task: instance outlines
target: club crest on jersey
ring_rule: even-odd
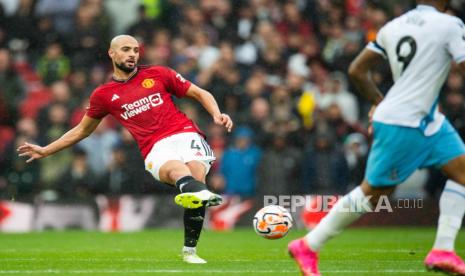
[[[124,104],[121,106],[124,111],[122,114],[120,114],[122,118],[126,120],[135,116],[143,112],[150,110],[150,109],[159,105],[163,104],[163,100],[159,92],[155,94],[152,94],[148,96],[135,101],[132,103],[128,104]]]
[[[147,89],[152,88],[154,86],[155,82],[153,79],[149,78],[150,79],[144,79],[141,84],[142,86],[143,87]]]

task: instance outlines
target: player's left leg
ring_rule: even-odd
[[[190,176],[178,180],[176,184],[180,189],[182,193],[175,197],[175,202],[185,208],[194,209],[201,206],[209,207],[221,204],[222,200],[221,196],[209,191],[204,183],[205,174],[208,174],[211,164],[215,159],[213,152],[208,144],[202,136],[196,133],[184,133],[178,135],[178,139],[175,144],[176,146],[176,151],[190,170]]]
[[[198,256],[196,252],[196,248],[203,226],[205,214],[205,206],[194,209],[184,209],[184,246],[182,252],[183,260],[188,263],[194,263],[199,264],[206,263],[206,261]],[[201,182],[205,186],[206,169],[204,165],[197,161],[191,161],[186,164],[190,171],[192,176],[196,181]]]
[[[446,184],[440,198],[440,214],[437,237],[433,248],[437,249],[450,250],[450,251],[454,250],[454,245],[456,236],[461,226],[464,214],[465,214],[465,154],[464,154],[447,163],[441,170],[447,175],[449,179]]]
[[[456,131],[447,119],[446,119],[437,133],[432,138],[430,154],[425,166],[435,166],[440,168],[449,179],[441,195],[439,203],[439,212],[440,210],[436,239],[433,248],[425,259],[425,264],[428,269],[439,270],[448,273],[454,273],[460,275],[465,275],[465,264],[458,255],[455,254],[454,247],[455,240],[462,223],[463,218],[465,211],[465,145]]]
[[[176,204],[188,209],[195,209],[204,206],[206,207],[220,205],[223,199],[218,195],[211,192],[207,189],[205,184],[195,179],[192,175],[190,168],[183,161],[175,160],[171,160],[164,163],[159,170],[159,177],[160,181],[176,186],[181,193],[176,196],[175,199]]]

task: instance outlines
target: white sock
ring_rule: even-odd
[[[454,249],[454,245],[457,234],[461,226],[463,217],[465,212],[465,186],[459,184],[450,180],[448,180],[442,193],[440,198],[439,205],[440,213],[438,223],[438,227],[435,242],[433,248],[442,250],[453,251]]]
[[[337,202],[330,211],[311,232],[306,235],[305,239],[312,250],[317,251],[331,238],[342,232],[343,229],[356,220],[367,211],[363,208],[359,208],[365,206],[372,207],[360,186],[359,186],[346,195]]]
[[[190,247],[184,246],[182,251],[183,253],[196,254],[196,247]]]

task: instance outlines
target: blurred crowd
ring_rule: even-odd
[[[217,158],[209,176],[208,184],[217,191],[246,198],[264,194],[329,193],[344,193],[362,180],[370,141],[366,129],[369,104],[357,94],[347,78],[347,70],[350,63],[387,21],[414,7],[414,1],[348,0],[70,0],[0,0],[0,198],[29,200],[38,195],[50,200],[86,199],[96,194],[129,194],[174,192],[165,185],[157,183],[144,169],[143,162],[131,135],[107,117],[92,135],[75,146],[39,161],[27,164],[16,153],[17,146],[27,141],[45,145],[56,139],[78,123],[85,112],[89,96],[97,86],[107,81],[111,75],[111,65],[106,51],[112,36],[124,33],[134,35],[140,42],[142,47],[140,64],[154,64],[172,67],[188,79],[211,92],[217,100],[223,112],[230,114],[237,126],[230,135],[216,125],[198,103],[184,99],[176,100],[180,109],[196,122],[206,134]],[[464,78],[454,69],[448,79],[441,97],[442,108],[464,138],[465,134],[465,93]],[[376,69],[372,77],[383,92],[387,92],[393,81],[387,64]],[[464,19],[465,5],[461,1],[452,1],[453,13]],[[431,174],[432,182],[437,183],[442,177],[438,174]],[[433,194],[437,185],[430,185]]]

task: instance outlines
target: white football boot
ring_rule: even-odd
[[[200,258],[196,253],[196,248],[188,248],[184,247],[182,251],[183,259],[184,262],[192,264],[203,264],[207,263],[204,259]]]

